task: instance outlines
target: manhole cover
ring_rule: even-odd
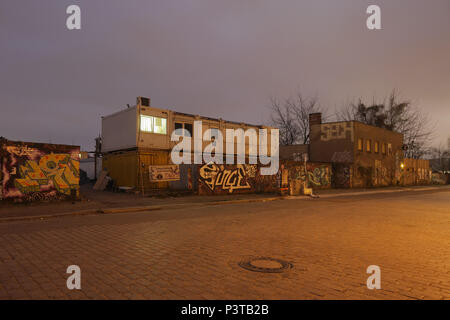
[[[239,262],[239,266],[247,270],[256,272],[271,273],[278,273],[286,271],[294,266],[290,263],[282,260],[269,257],[257,257],[249,259]]]

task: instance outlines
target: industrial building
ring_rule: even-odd
[[[254,125],[177,112],[165,109],[161,109],[151,106],[149,98],[138,97],[135,105],[107,116],[102,117],[101,153],[103,158],[102,167],[114,181],[115,185],[131,188],[144,193],[156,189],[164,189],[168,188],[175,189],[197,190],[198,176],[199,172],[197,164],[173,165],[170,156],[172,149],[178,142],[171,140],[171,133],[176,129],[185,129],[193,137],[194,121],[202,120],[202,133],[209,129],[220,131],[225,138],[225,129],[254,129],[258,135],[260,129],[267,129],[268,151],[270,156],[271,127]],[[237,151],[241,146],[237,138],[231,147],[224,143],[224,154],[219,156],[231,155],[236,156]],[[257,147],[257,140],[244,139],[244,146],[246,158],[250,155],[250,147]],[[212,141],[202,141],[202,150]],[[192,150],[194,150],[194,139],[192,139]]]

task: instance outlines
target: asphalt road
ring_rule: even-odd
[[[67,217],[38,221],[0,223],[0,299],[260,299],[450,299],[450,190],[446,190],[405,192],[304,200],[283,200],[260,203],[232,204],[146,212]],[[259,257],[269,257],[289,262],[293,267],[281,273],[267,273],[250,271],[240,267],[239,262]],[[369,290],[365,284],[369,275],[365,272],[369,265],[378,265],[381,271],[381,290]],[[70,275],[65,272],[69,265],[78,265],[81,270],[81,290],[69,290],[65,283]],[[275,262],[268,260],[253,263],[265,267],[277,267]]]

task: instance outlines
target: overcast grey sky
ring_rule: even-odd
[[[370,99],[374,96],[384,97],[395,87],[404,98],[411,100],[429,114],[436,125],[436,144],[450,138],[450,0],[338,0],[177,0],[116,1],[110,0],[70,1],[56,0],[23,1],[1,0],[0,8],[0,135],[12,139],[82,145],[83,149],[92,150],[94,137],[101,131],[100,117],[124,108],[127,103],[134,104],[137,95],[150,97],[154,106],[190,113],[252,123],[267,123],[269,119],[269,96],[285,97],[294,94],[300,89],[306,95],[317,95],[322,106],[332,111],[350,99],[361,96]],[[366,8],[371,4],[380,5],[382,12],[382,30],[372,32],[366,28]],[[81,7],[82,30],[70,31],[66,28],[66,7],[74,3]]]

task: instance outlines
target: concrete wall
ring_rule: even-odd
[[[0,194],[1,200],[8,200],[28,202],[33,201],[62,199],[79,197],[79,161],[80,147],[76,146],[10,141],[4,139],[0,147],[1,181],[2,188]]]
[[[102,163],[101,158],[97,158],[97,166],[95,166],[95,158],[86,158],[88,159],[84,159],[80,160],[80,166],[79,164],[80,170],[81,170],[85,171],[88,178],[92,180],[96,178],[94,177],[99,177],[102,170]],[[97,175],[95,172],[95,167],[97,167]]]

